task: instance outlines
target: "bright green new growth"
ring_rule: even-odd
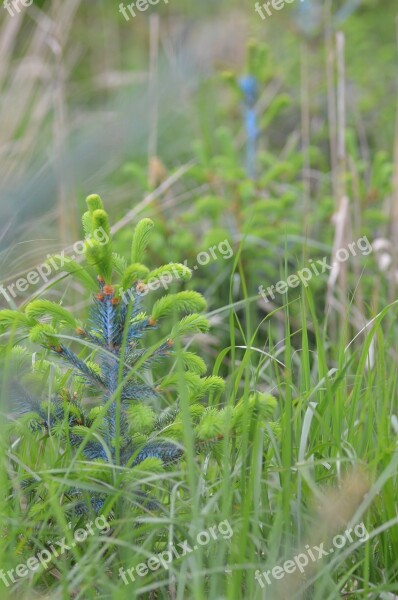
[[[169,294],[156,301],[152,311],[152,315],[154,319],[159,319],[171,314],[173,310],[177,312],[187,311],[185,312],[202,311],[206,309],[206,303],[203,297],[199,293],[192,291],[184,291],[177,294]]]
[[[140,263],[143,261],[145,252],[147,247],[149,243],[151,231],[154,225],[152,219],[145,218],[140,221],[135,228],[131,252],[131,263]]]
[[[67,310],[58,304],[47,300],[38,300],[30,303],[26,308],[25,313],[28,318],[32,320],[38,320],[44,316],[49,315],[60,324],[67,325],[73,328],[77,328],[78,323],[68,310]]]

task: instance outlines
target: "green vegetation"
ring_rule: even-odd
[[[4,190],[0,195],[0,295],[1,485],[0,600],[29,599],[264,600],[395,599],[398,593],[397,434],[398,131],[396,124],[396,2],[346,0],[293,2],[263,21],[253,8],[236,1],[163,1],[127,21],[113,3],[40,0],[17,16],[2,10],[3,66],[0,70],[2,145],[0,167]]]

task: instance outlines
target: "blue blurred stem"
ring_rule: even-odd
[[[255,110],[255,105],[257,97],[257,81],[255,77],[249,75],[242,77],[239,81],[239,86],[243,93],[244,99],[244,120],[247,139],[246,154],[246,167],[248,178],[255,179],[256,150],[257,140],[259,133],[257,122],[257,118]]]

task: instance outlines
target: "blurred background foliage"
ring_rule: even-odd
[[[7,281],[82,237],[78,219],[86,195],[95,191],[107,198],[112,220],[132,226],[139,216],[152,216],[157,222],[153,261],[184,260],[194,264],[197,253],[226,238],[236,249],[242,245],[241,263],[249,296],[279,280],[283,273],[296,271],[309,257],[320,258],[331,253],[335,232],[336,194],[330,143],[331,131],[329,96],[336,82],[336,62],[334,35],[338,29],[345,34],[346,132],[346,183],[351,200],[353,224],[350,241],[365,234],[391,245],[391,190],[395,128],[396,66],[395,1],[335,0],[296,2],[263,21],[254,11],[254,2],[242,7],[241,2],[162,2],[126,22],[116,3],[96,0],[41,1],[12,17],[1,7],[0,127],[2,132],[0,152],[1,281]],[[256,108],[259,129],[254,180],[245,174],[244,97],[237,82],[251,71],[250,54],[255,47],[260,54]],[[218,260],[197,271],[192,286],[202,288],[213,308],[227,303],[225,284],[233,264]],[[375,276],[388,288],[391,275],[380,272],[375,256],[368,264],[359,309],[367,315],[377,308],[371,295]],[[319,310],[323,310],[326,278],[312,281],[313,293],[319,293]],[[237,267],[231,300],[242,298],[242,275]],[[260,313],[268,309],[258,300]]]

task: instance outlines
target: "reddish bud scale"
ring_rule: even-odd
[[[171,339],[167,339],[166,343],[168,347],[170,347],[174,346],[174,341]]]
[[[81,327],[77,327],[76,330],[75,329],[77,335],[81,336],[85,335],[85,331]]]
[[[108,296],[113,296],[115,291],[114,287],[110,285],[105,285],[103,289],[104,294]]]
[[[136,287],[136,291],[139,293],[146,291],[147,287],[143,282],[139,282]]]
[[[111,299],[111,304],[115,306],[119,304],[120,302],[121,301],[117,298],[115,297]]]
[[[102,293],[98,293],[96,296],[97,300],[101,302],[104,300],[104,295]]]
[[[150,318],[148,321],[148,325],[151,326],[155,326],[157,324],[157,320],[153,318]]]

